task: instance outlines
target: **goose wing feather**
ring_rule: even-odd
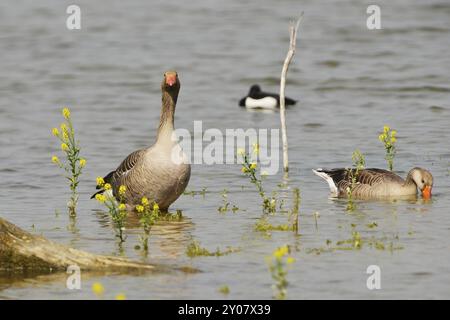
[[[108,179],[110,183],[114,183],[114,182],[119,180],[129,172],[143,156],[145,152],[146,149],[141,149],[133,152],[127,156],[117,168],[116,170],[109,174],[104,178],[105,182],[108,182],[106,179]],[[108,178],[110,175],[109,179]]]
[[[139,160],[145,153],[146,149],[141,149],[133,152],[127,156],[115,170],[110,172],[103,178],[104,182],[112,185],[116,185],[116,183],[134,167]],[[95,197],[97,194],[101,194],[105,191],[102,187],[98,186],[95,188],[100,190],[91,196],[91,199]]]

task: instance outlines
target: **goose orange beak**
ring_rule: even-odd
[[[424,199],[430,199],[432,194],[431,195],[431,190],[432,190],[431,186],[425,186],[422,191],[422,195]]]
[[[175,84],[176,80],[176,75],[174,74],[169,74],[168,76],[167,74],[165,81],[167,85],[172,86]]]

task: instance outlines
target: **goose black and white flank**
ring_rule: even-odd
[[[238,106],[245,107],[251,109],[258,108],[271,109],[275,109],[280,107],[279,101],[281,100],[279,94],[269,93],[262,91],[259,85],[252,85],[247,96],[241,99]],[[291,105],[295,105],[297,101],[291,98],[285,97],[285,105],[287,106]]]
[[[116,169],[104,177],[104,181],[112,186],[113,195],[117,198],[119,187],[123,184],[126,188],[124,199],[129,209],[134,209],[136,205],[141,203],[142,198],[146,197],[151,203],[157,203],[162,211],[167,211],[168,207],[183,193],[190,179],[191,166],[186,162],[186,157],[177,141],[173,141],[172,134],[174,130],[174,116],[180,85],[177,73],[173,71],[169,71],[164,74],[164,78],[161,84],[162,96],[162,103],[159,126],[156,141],[152,146],[135,151],[128,155]],[[105,192],[105,190],[101,190],[92,196]],[[173,155],[178,155],[175,159]]]

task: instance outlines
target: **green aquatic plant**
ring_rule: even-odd
[[[240,249],[239,248],[235,248],[229,247],[227,248],[223,251],[218,248],[214,251],[212,252],[207,249],[203,247],[201,247],[201,245],[198,241],[194,240],[192,241],[191,241],[187,247],[186,251],[186,255],[191,258],[201,256],[215,256],[217,257],[227,255],[234,252],[240,251]]]
[[[272,254],[272,255],[266,258],[270,273],[272,278],[275,282],[273,286],[274,294],[273,298],[282,300],[287,298],[287,291],[288,283],[287,278],[288,270],[288,266],[295,262],[295,260],[290,254],[290,250],[289,246],[285,245],[276,249]]]
[[[236,213],[239,209],[240,208],[233,204],[233,206],[228,200],[228,193],[227,189],[224,189],[221,195],[222,197],[222,202],[223,204],[218,208],[218,212],[223,213],[225,213],[231,211],[234,213]]]
[[[251,183],[254,184],[258,192],[262,199],[263,211],[269,213],[274,213],[276,210],[276,198],[272,197],[267,197],[262,185],[262,179],[257,177],[257,162],[252,160],[251,155],[247,154],[244,149],[239,149],[238,153],[242,158],[242,165],[241,172],[245,174],[249,178]],[[258,157],[259,151],[259,145],[254,143],[253,148],[253,155]],[[265,176],[266,175],[262,173],[261,176]]]
[[[355,150],[352,155],[353,167],[347,170],[347,174],[350,179],[350,184],[347,188],[347,195],[348,201],[346,210],[351,212],[355,210],[356,206],[353,200],[353,193],[355,186],[356,188],[358,178],[360,171],[364,169],[365,165],[365,158],[363,154],[359,150]]]
[[[193,197],[196,195],[201,195],[204,199],[205,197],[207,192],[207,188],[205,187],[204,187],[199,191],[193,191],[195,190],[190,191],[186,190],[183,192],[183,195],[191,195]]]
[[[290,212],[290,214],[292,222],[293,231],[297,233],[298,233],[299,227],[299,211],[301,198],[300,195],[300,189],[298,188],[294,188],[293,193],[293,201],[294,203],[293,208]]]
[[[396,135],[397,137],[397,132],[396,130],[392,130],[389,126],[385,125],[383,129],[383,131],[379,136],[379,140],[384,144],[385,150],[386,151],[385,158],[388,164],[389,171],[393,171],[394,160],[396,152],[396,149],[395,144],[397,140]]]
[[[52,129],[52,134],[59,139],[61,143],[60,147],[65,156],[65,160],[61,160],[54,154],[51,159],[54,164],[63,169],[66,173],[65,177],[68,178],[71,195],[67,205],[69,214],[72,218],[76,216],[76,209],[78,201],[78,194],[77,190],[81,173],[86,164],[86,160],[80,156],[80,149],[79,144],[75,137],[75,133],[72,122],[70,109],[66,107],[61,111],[65,121],[60,125],[60,129],[56,128],[56,127]]]
[[[393,242],[399,240],[398,236],[394,236],[394,238],[390,239],[385,236],[381,237],[377,237],[373,236],[369,237],[364,236],[358,231],[356,229],[357,226],[355,224],[351,224],[351,232],[350,237],[346,239],[340,240],[334,242],[329,239],[326,240],[326,246],[317,248],[310,248],[306,249],[306,253],[320,254],[326,252],[360,250],[365,246],[374,249],[383,251],[387,249],[391,251],[404,249],[401,245],[395,244]],[[367,226],[369,229],[377,227],[377,223],[373,222]]]
[[[125,185],[120,185],[118,192],[118,200],[112,196],[103,194],[96,194],[95,199],[102,204],[105,205],[113,222],[114,228],[116,232],[116,237],[119,238],[120,242],[121,243],[125,241],[124,231],[125,229],[125,222],[128,215],[124,197],[127,189]],[[96,181],[98,186],[102,188],[107,192],[110,192],[112,188],[110,184],[104,182],[103,178],[98,177]]]
[[[274,225],[269,222],[267,216],[264,216],[259,218],[256,222],[254,227],[255,231],[263,232],[278,231],[295,231],[296,229],[294,225],[292,224],[282,224]]]

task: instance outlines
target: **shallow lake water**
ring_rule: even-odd
[[[96,299],[90,288],[93,282],[102,282],[108,299],[122,292],[130,299],[217,299],[271,299],[273,283],[265,260],[279,245],[290,244],[295,262],[288,271],[288,299],[334,299],[450,298],[450,54],[450,4],[446,1],[379,1],[383,30],[366,29],[368,1],[192,1],[188,4],[171,1],[77,1],[82,11],[82,30],[72,32],[65,27],[67,1],[22,1],[1,1],[0,6],[0,216],[32,233],[41,234],[57,242],[94,253],[118,255],[174,267],[191,266],[202,271],[198,273],[177,272],[141,275],[82,275],[82,290],[67,290],[64,275],[18,279],[0,278],[0,299]],[[205,195],[183,195],[171,208],[182,210],[186,220],[157,226],[150,240],[150,254],[146,260],[137,249],[139,229],[129,228],[122,253],[118,250],[110,220],[99,204],[89,198],[94,189],[95,177],[112,171],[129,152],[154,142],[160,109],[160,82],[165,69],[177,69],[182,85],[176,113],[175,126],[193,131],[193,121],[203,121],[203,128],[279,128],[279,113],[250,112],[238,107],[238,101],[255,82],[268,91],[278,91],[280,69],[289,43],[288,22],[302,11],[306,12],[299,31],[298,49],[288,75],[287,95],[300,101],[287,111],[290,169],[287,187],[280,188],[282,173],[266,178],[265,190],[278,190],[290,208],[293,188],[301,188],[299,233],[274,231],[269,236],[253,229],[262,212],[258,194],[236,165],[193,165],[188,191],[207,189]],[[385,123],[398,130],[398,149],[394,168],[403,177],[414,165],[430,169],[435,179],[432,201],[358,201],[355,213],[346,212],[346,202],[330,199],[327,184],[311,172],[312,168],[349,166],[354,149],[363,151],[368,166],[385,168],[384,149],[377,136]],[[80,184],[80,198],[76,225],[71,227],[65,207],[68,196],[66,182],[49,158],[58,151],[58,144],[49,131],[61,121],[60,109],[69,105],[87,165]],[[385,251],[363,244],[362,249],[321,252],[327,242],[349,239],[354,228],[364,239],[373,238],[385,244]],[[231,246],[241,250],[222,257],[186,257],[186,246],[194,239],[210,250]],[[367,266],[378,265],[381,270],[381,290],[367,290]],[[228,189],[228,200],[241,209],[235,213],[218,213],[223,189]],[[278,214],[270,220],[274,224],[287,222],[286,215]],[[231,289],[227,296],[218,291],[223,284]],[[316,226],[314,215],[319,212]]]

